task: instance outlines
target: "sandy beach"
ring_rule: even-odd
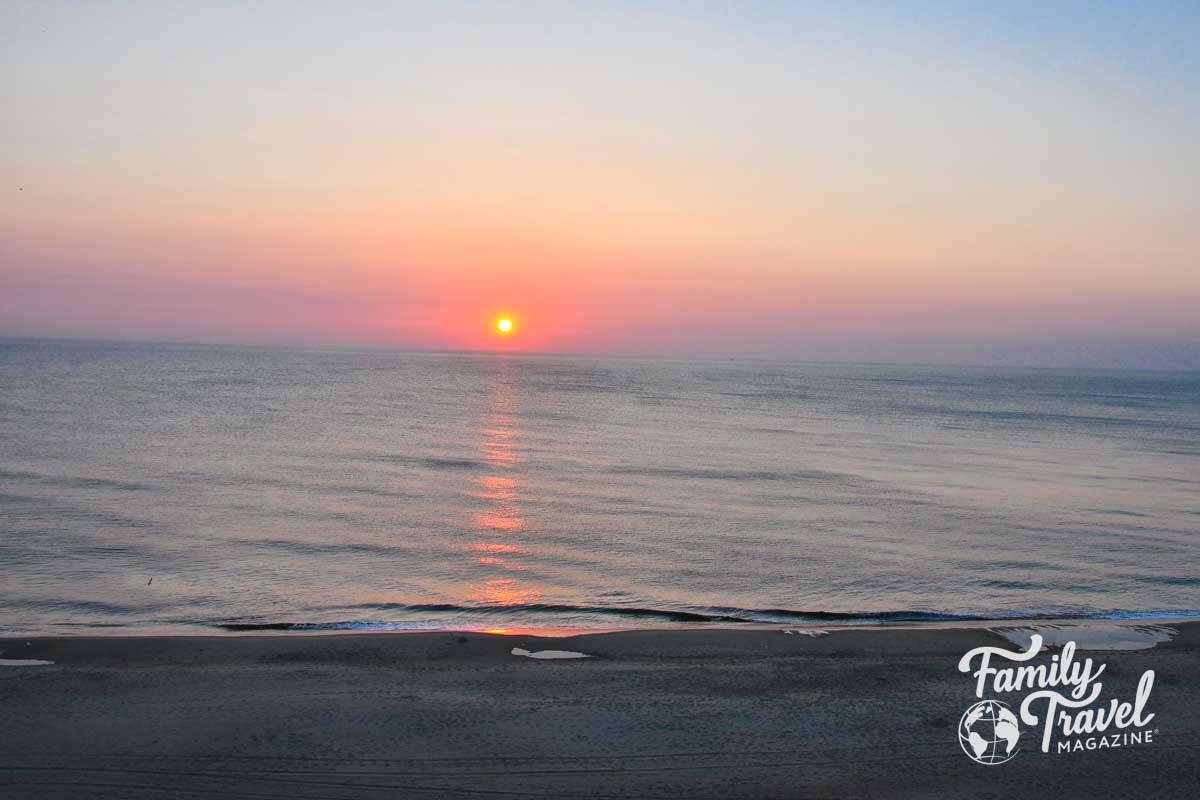
[[[962,752],[956,734],[960,714],[976,700],[974,680],[956,669],[963,652],[981,645],[1017,648],[989,629],[949,626],[856,628],[830,632],[714,629],[596,633],[562,637],[453,633],[117,638],[4,638],[0,644],[0,704],[5,714],[0,759],[0,794],[6,798],[151,797],[359,798],[364,797],[790,797],[1192,797],[1200,780],[1200,711],[1194,680],[1200,672],[1200,622],[1154,624],[1081,624],[1067,630],[1081,642],[1079,656],[1105,663],[1104,696],[1130,698],[1144,669],[1157,672],[1148,709],[1155,713],[1153,743],[1089,752],[1041,753],[1036,732],[1022,733],[1021,751],[1008,763],[990,766],[975,763]],[[1121,638],[1151,642],[1145,649],[1089,650],[1083,641]],[[587,658],[540,659],[512,652],[536,654],[549,650],[586,654]]]

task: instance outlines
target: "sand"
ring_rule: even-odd
[[[957,671],[959,657],[983,643],[1013,649],[1009,640],[984,628],[887,626],[844,630],[711,629],[619,632],[557,637],[448,633],[186,637],[0,639],[0,660],[53,662],[0,667],[0,798],[244,797],[248,798],[477,797],[750,798],[940,797],[1011,798],[1195,797],[1200,780],[1200,622],[1166,622],[1145,638],[1147,649],[1090,650],[1081,654],[1107,663],[1103,695],[1130,698],[1144,669],[1157,671],[1148,709],[1156,714],[1154,743],[1081,753],[1040,753],[1035,731],[1022,734],[1020,753],[1003,765],[974,764],[959,748],[956,722],[975,698],[973,679]],[[512,651],[582,653],[588,658],[535,658]],[[1141,626],[1126,625],[1114,640],[1127,649]],[[1104,647],[1101,625],[1089,632],[1089,647]]]

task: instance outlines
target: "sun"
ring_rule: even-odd
[[[507,334],[512,332],[514,327],[513,322],[510,318],[505,317],[497,320],[496,325],[497,330],[502,334]]]

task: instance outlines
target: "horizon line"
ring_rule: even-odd
[[[573,351],[496,350],[407,347],[395,345],[301,344],[250,342],[225,342],[198,340],[152,339],[6,334],[0,332],[0,341],[11,340],[129,345],[162,345],[182,347],[242,349],[411,353],[415,354],[584,358],[629,360],[706,361],[799,364],[841,366],[933,367],[972,369],[1016,369],[1050,371],[1068,371],[1171,373],[1200,374],[1200,367],[1179,366],[1169,367],[1085,366],[1066,364],[992,363],[913,361],[859,361],[840,359],[811,359],[739,355],[735,356],[707,355],[658,355],[627,353],[589,353]]]

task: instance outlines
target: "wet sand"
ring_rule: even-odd
[[[1131,699],[1144,669],[1157,671],[1148,710],[1156,713],[1154,743],[1092,752],[1042,754],[1035,730],[1022,733],[1020,753],[1003,765],[974,764],[959,747],[956,723],[975,698],[973,680],[956,669],[962,653],[981,644],[1018,648],[989,629],[957,626],[854,628],[813,636],[765,629],[633,631],[553,637],[450,633],[185,637],[0,639],[0,661],[51,661],[0,666],[0,798],[244,797],[249,798],[476,797],[766,798],[1043,797],[1195,797],[1200,779],[1200,623],[1174,621],[1152,630],[1148,648],[1080,652],[1106,663],[1103,698]],[[589,658],[538,659],[512,654],[512,650],[580,652]],[[1141,623],[1113,641],[1127,647]],[[1104,635],[1075,638],[1102,643]]]

